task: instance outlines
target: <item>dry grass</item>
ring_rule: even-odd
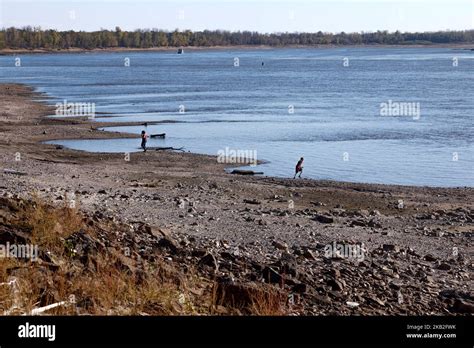
[[[14,295],[12,290],[12,286],[7,284],[12,280],[9,276],[8,270],[13,268],[17,266],[17,263],[15,259],[7,258],[0,258],[0,313],[3,313],[14,305]]]
[[[194,314],[202,313],[206,306],[201,299],[197,299],[188,289],[196,286],[194,277],[186,276],[173,266],[160,261],[152,263],[146,262],[138,262],[131,258],[127,259],[131,268],[124,267],[123,256],[119,257],[120,250],[111,250],[97,255],[93,261],[95,270],[87,269],[77,261],[69,251],[69,246],[66,239],[80,230],[94,235],[94,231],[85,224],[83,216],[78,210],[67,206],[55,207],[33,195],[32,201],[27,204],[21,204],[15,217],[11,220],[12,226],[31,233],[29,243],[37,245],[41,251],[47,252],[53,263],[23,261],[10,258],[0,258],[0,283],[5,283],[14,277],[18,288],[16,295],[20,300],[15,302],[13,287],[7,284],[0,285],[0,312],[6,313],[15,304],[18,308],[9,314],[25,314],[33,309],[62,301],[71,302],[66,306],[60,306],[47,313],[69,315],[74,314],[117,315],[161,315]]]
[[[0,216],[11,214],[11,218],[3,221],[13,230],[17,229],[30,235],[27,243],[36,244],[46,258],[38,261],[4,258],[0,259],[0,283],[5,283],[12,279],[16,279],[16,287],[6,284],[0,285],[0,313],[13,315],[28,314],[34,309],[63,301],[68,303],[45,312],[50,315],[198,315],[231,314],[279,315],[285,313],[282,306],[285,302],[281,292],[263,285],[255,285],[240,292],[227,294],[213,285],[213,281],[199,276],[199,272],[191,266],[186,272],[178,262],[169,262],[157,255],[153,261],[138,259],[136,254],[124,255],[123,246],[115,241],[115,231],[120,230],[120,226],[100,226],[87,224],[87,219],[77,209],[64,206],[56,207],[35,197],[29,202],[23,201],[11,203],[14,208],[7,207],[5,202],[0,202]],[[101,233],[107,232],[113,245],[88,254],[86,262],[72,252],[71,239],[80,230],[95,241],[97,233],[96,228],[100,228]]]
[[[49,202],[44,202],[34,193],[31,204],[25,205],[18,219],[18,223],[27,229],[31,231],[31,243],[51,252],[55,252],[61,255],[64,253],[64,240],[74,233],[86,227],[82,217],[77,208],[71,208],[66,201],[62,207],[55,207]]]
[[[238,312],[253,315],[275,316],[286,314],[285,307],[287,297],[286,293],[271,286],[266,284],[223,284],[215,283],[212,292],[213,310],[215,311],[220,306],[232,309]]]

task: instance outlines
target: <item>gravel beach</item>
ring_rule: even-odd
[[[350,315],[427,314],[448,315],[474,312],[473,276],[474,188],[439,188],[349,183],[300,179],[234,175],[226,173],[224,165],[217,162],[216,157],[171,151],[152,151],[123,154],[87,153],[41,143],[48,140],[63,139],[96,139],[137,136],[99,131],[102,124],[84,119],[52,119],[45,116],[53,113],[52,107],[37,100],[46,98],[24,85],[2,84],[0,88],[0,196],[7,200],[28,199],[34,194],[57,205],[71,200],[87,216],[95,216],[131,226],[132,235],[143,233],[145,227],[162,230],[180,248],[155,251],[145,246],[158,241],[134,240],[140,253],[161,253],[179,268],[181,264],[204,265],[199,272],[231,290],[236,286],[244,288],[265,282],[286,295],[285,314],[310,315]],[[4,216],[3,233],[7,230]]]

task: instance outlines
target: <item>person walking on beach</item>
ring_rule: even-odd
[[[146,130],[142,130],[141,135],[141,147],[144,151],[145,153],[146,151],[146,145],[148,136],[145,131]]]
[[[301,176],[303,169],[303,163],[304,159],[305,158],[301,157],[296,166],[295,170],[295,174],[293,179],[295,179],[297,174],[299,173],[299,178],[301,178]]]

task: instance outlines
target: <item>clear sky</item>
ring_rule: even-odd
[[[44,29],[51,28],[61,30],[84,30],[113,29],[118,25],[124,30],[133,30],[138,28],[181,29],[201,30],[205,29],[248,30],[263,32],[314,32],[318,31],[339,32],[352,32],[386,30],[393,31],[398,30],[403,31],[463,30],[474,28],[474,0],[288,0],[0,0],[0,27],[40,26]]]

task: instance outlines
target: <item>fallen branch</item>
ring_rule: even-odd
[[[35,315],[40,314],[51,309],[64,305],[68,305],[70,303],[66,301],[62,301],[57,303],[38,308],[34,308],[29,314],[30,315]]]
[[[257,172],[252,170],[242,170],[236,169],[232,171],[231,174],[246,175],[262,175],[265,173],[261,172]]]
[[[31,160],[32,159],[43,162],[52,163],[70,164],[79,164],[78,162],[70,161],[65,161],[57,160],[42,158],[31,156]]]
[[[244,203],[250,204],[254,204],[258,205],[262,203],[256,199],[244,199],[244,201],[243,199]]]
[[[13,169],[9,169],[5,168],[4,171],[4,173],[9,174],[13,174],[15,175],[24,176],[28,174],[25,172],[21,172]]]
[[[178,151],[185,152],[184,147],[177,148],[171,147],[148,147],[145,149],[149,150],[162,151],[167,150]]]
[[[153,150],[158,151],[167,150],[180,151],[185,152],[184,147],[177,148],[171,147],[146,147],[146,150]],[[143,150],[144,149],[140,147],[139,149]]]

